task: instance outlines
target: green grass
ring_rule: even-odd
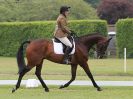
[[[104,90],[100,92],[96,91],[96,89],[92,87],[84,86],[71,86],[67,88],[61,90],[57,88],[59,87],[57,86],[49,86],[50,90],[50,92],[48,93],[44,92],[44,89],[43,91],[42,87],[37,88],[27,89],[24,87],[22,87],[16,91],[16,92],[12,94],[11,92],[12,86],[0,86],[0,97],[6,99],[132,99],[133,95],[133,87],[102,87],[103,89]]]
[[[102,86],[103,90],[102,92],[95,91],[97,90],[93,87],[91,86],[70,86],[67,88],[61,90],[57,88],[60,86],[48,86],[50,90],[50,92],[48,93],[44,92],[43,88],[41,87],[28,89],[23,86],[21,86],[19,90],[12,94],[11,91],[14,86],[0,86],[0,97],[1,97],[5,99],[132,99],[133,95],[133,87],[103,87]],[[110,59],[96,60],[90,59],[88,62],[90,69],[96,80],[128,80],[132,81],[133,79],[133,68],[132,63],[133,65],[133,60],[131,59],[127,60],[127,73],[124,73],[123,68],[123,60],[121,59]],[[50,62],[46,60],[43,65],[42,74],[43,78],[47,80],[54,80],[52,79],[59,80],[69,80],[71,76],[70,71],[70,66],[57,64]],[[0,57],[0,78],[1,80],[8,79],[17,79],[18,77],[17,72],[19,71],[18,70],[15,58],[5,57]],[[76,81],[77,80],[88,80],[88,78],[80,66],[78,66],[77,75]],[[35,68],[31,71],[26,75],[25,75],[24,79],[35,78],[36,78],[35,74],[34,76]]]
[[[133,59],[128,59],[127,62],[127,73],[124,73],[123,68],[123,59],[103,59],[98,60],[90,59],[88,62],[90,69],[96,80],[133,80]],[[45,78],[47,80],[51,79],[64,80],[69,80],[71,76],[70,69],[71,69],[69,65],[62,65],[58,64],[45,60],[43,65],[42,74],[43,78]],[[6,57],[0,57],[0,79],[16,79],[18,78],[17,71],[18,73],[18,68],[16,62],[16,58]],[[76,79],[79,80],[88,80],[88,78],[83,70],[80,66],[78,66],[77,75]],[[25,75],[23,79],[34,78],[36,78],[35,74],[34,76],[35,69],[34,67],[29,73]]]

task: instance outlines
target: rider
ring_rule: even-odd
[[[68,59],[69,54],[70,52],[71,47],[72,49],[72,44],[71,43],[67,37],[71,34],[71,32],[69,28],[67,26],[68,22],[67,24],[67,16],[69,15],[69,11],[70,7],[66,6],[62,6],[60,9],[60,13],[57,19],[57,24],[54,32],[54,36],[58,39],[64,44],[67,46],[67,47],[64,54],[63,61],[64,64],[70,64],[71,63]]]

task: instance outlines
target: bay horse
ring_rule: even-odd
[[[41,71],[44,58],[45,59],[49,60],[56,63],[62,63],[63,59],[63,55],[54,53],[53,43],[51,40],[43,39],[38,39],[36,40],[23,42],[18,50],[17,55],[17,62],[19,70],[19,77],[16,85],[15,88],[12,89],[12,93],[16,91],[20,86],[21,81],[24,75],[34,67],[36,66],[36,69],[35,74],[41,83],[46,92],[49,92],[49,89],[43,80],[41,76]],[[102,90],[97,84],[95,81],[87,63],[88,59],[88,53],[91,48],[95,45],[96,45],[96,49],[98,57],[101,58],[102,58],[105,53],[106,50],[111,39],[112,38],[108,39],[109,38],[105,37],[98,33],[93,33],[95,34],[90,34],[75,38],[75,52],[72,56],[71,61],[71,79],[65,84],[61,86],[60,87],[60,88],[64,88],[69,86],[75,79],[76,78],[76,74],[77,66],[80,65],[86,73],[91,80],[93,84],[94,87],[97,88],[97,91],[101,91]],[[26,43],[28,44],[26,50],[27,66],[25,62],[23,53],[24,47],[23,47]]]

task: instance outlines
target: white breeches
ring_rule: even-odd
[[[67,46],[72,47],[72,45],[68,38],[66,37],[61,37],[63,38],[58,38],[61,42]]]

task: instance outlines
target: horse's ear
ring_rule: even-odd
[[[112,37],[108,39],[107,42],[109,43],[112,38]]]

